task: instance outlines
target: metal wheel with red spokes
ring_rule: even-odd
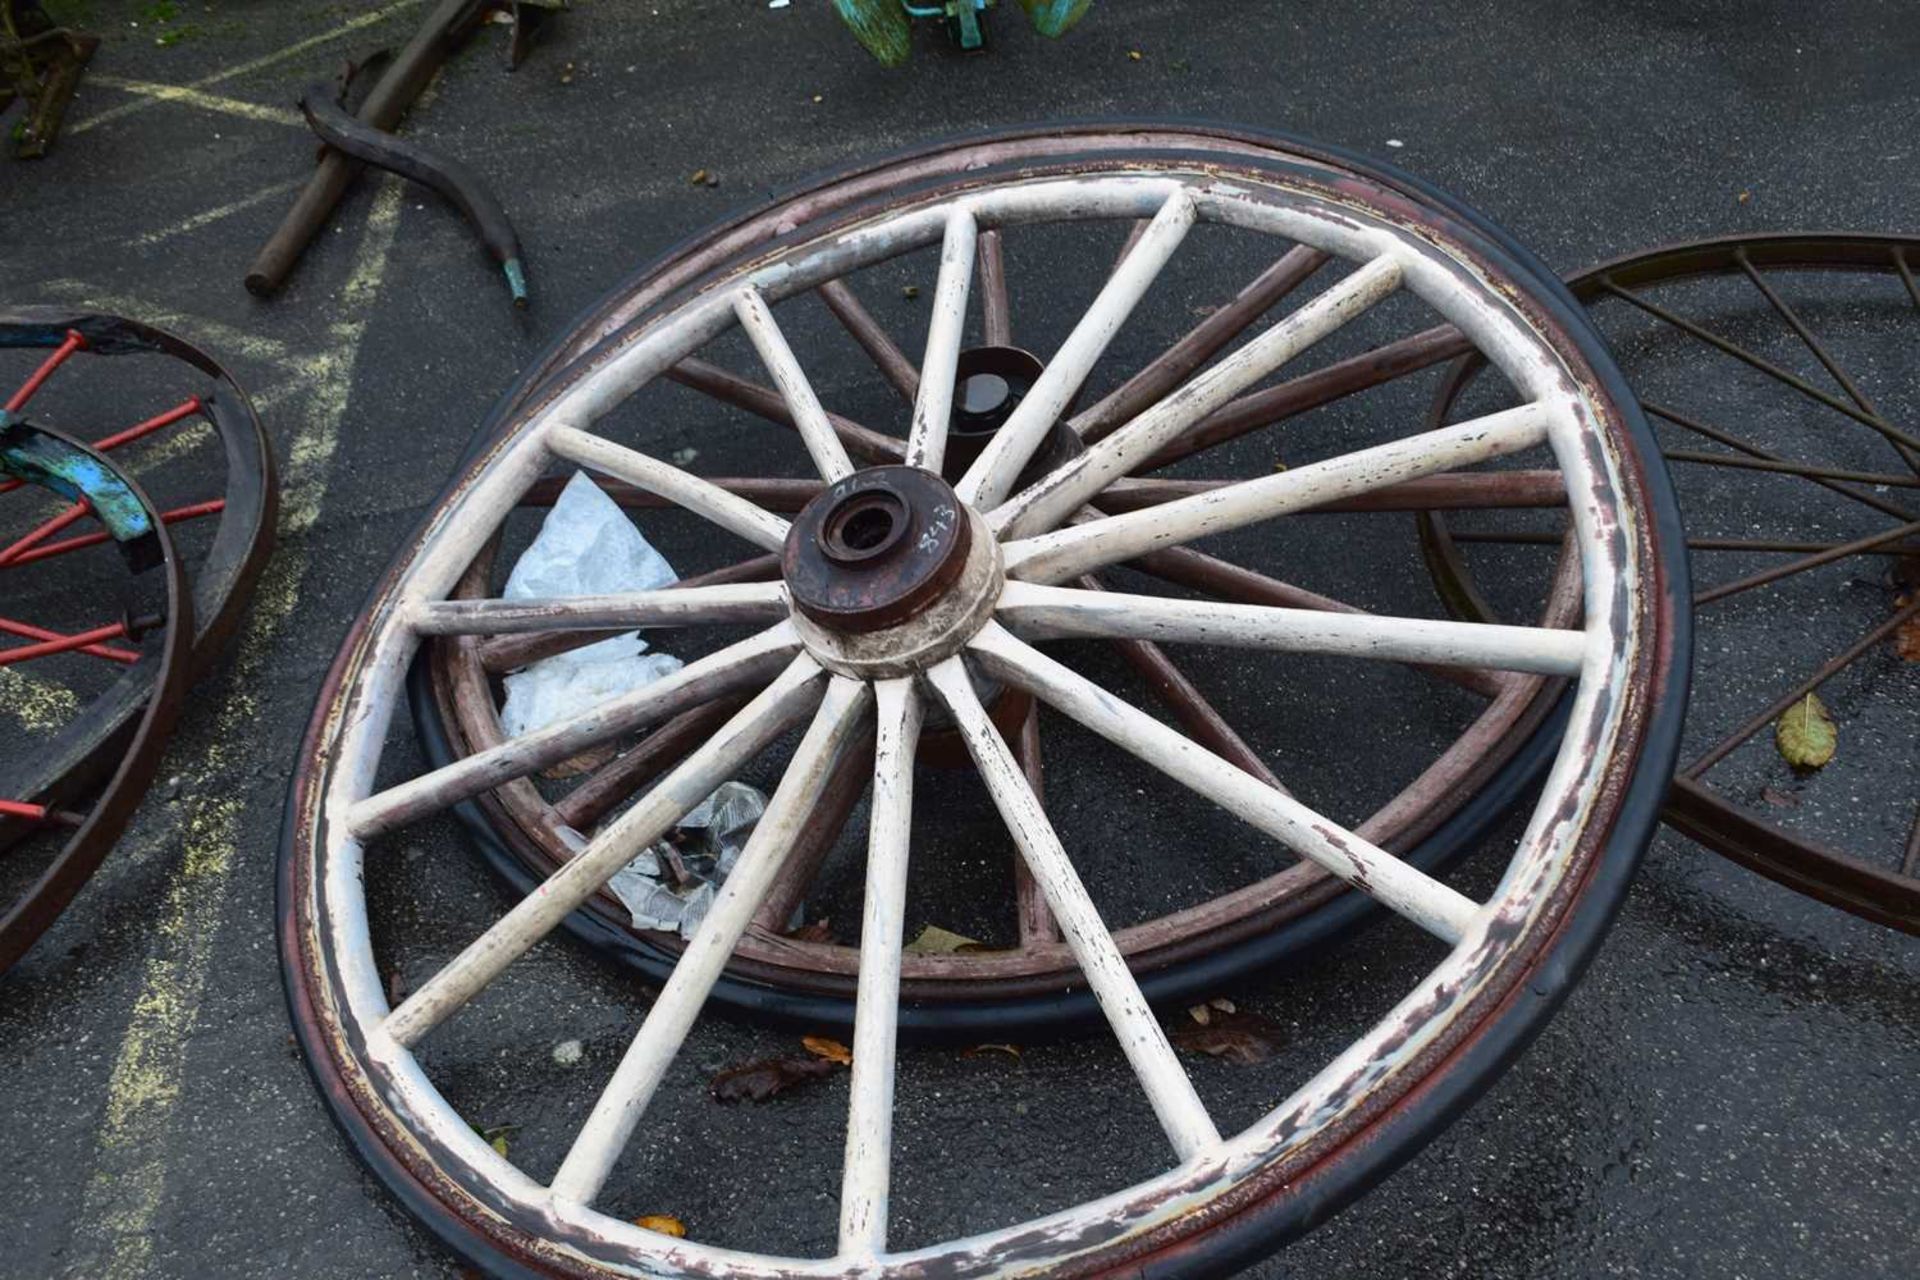
[[[1599,345],[1554,283],[1475,221],[1347,159],[1197,152],[1139,144],[963,163],[841,203],[633,308],[587,353],[516,396],[375,590],[328,676],[294,779],[280,876],[283,963],[301,1045],[341,1126],[378,1175],[456,1249],[502,1275],[1076,1274],[1125,1268],[1212,1269],[1305,1230],[1378,1178],[1486,1084],[1551,1011],[1603,933],[1645,840],[1674,749],[1685,686],[1684,568],[1668,550],[1676,518],[1642,424]],[[890,1246],[893,1109],[908,903],[930,845],[914,811],[944,783],[916,758],[955,745],[1114,1033],[1168,1146],[1164,1171],[1080,1204],[951,1239]],[[1224,1134],[1156,1019],[1084,874],[1100,853],[1048,810],[1059,774],[1085,773],[1101,741],[1140,766],[1143,821],[1194,796],[1399,916],[1432,939],[1431,964],[1378,1019],[1258,1118]],[[718,980],[846,773],[869,782],[850,1089],[836,1243],[827,1254],[663,1236],[629,1222],[647,1192],[629,1154]],[[1217,749],[1163,722],[1039,646],[1079,638],[1202,646],[1362,671],[1421,667],[1566,681],[1571,697],[1545,784],[1498,880],[1470,897]],[[541,945],[682,815],[779,741],[793,744],[766,811],[655,1000],[629,1014],[639,1025],[613,1072],[560,1132],[521,1136],[511,1160],[474,1131],[457,1030],[514,1009],[502,1001]],[[1280,541],[1331,504],[1552,483],[1573,517],[1583,593],[1574,625],[1496,627],[1276,603],[1089,588],[1083,576],[1182,549],[1194,539]],[[1484,351],[1511,384],[1512,403],[1438,432],[1345,424],[1315,461],[1145,491],[1127,476],[1337,329],[1405,305],[1428,338]],[[674,722],[682,750],[507,912],[456,944],[442,921],[374,899],[400,848],[450,807]],[[395,721],[410,664],[426,642],[637,628],[688,655],[682,669],[583,712],[406,777]],[[1205,227],[1282,241],[1334,268],[1320,292],[1213,363],[1178,370],[1097,430],[1082,420],[1060,462],[1028,470],[1129,314]],[[703,527],[687,546],[734,538],[778,566],[656,590],[574,598],[462,597],[528,498],[579,468]],[[1046,226],[1073,240],[1101,220],[1143,224],[1136,240],[968,466],[946,479],[975,265]],[[862,430],[824,409],[794,303],[812,290],[919,250],[938,254],[927,336],[901,438]],[[696,475],[623,413],[711,343],[733,340],[765,364],[799,444],[792,474],[736,485]],[[993,713],[1027,698],[1079,735],[1040,793]],[[581,1015],[608,990],[563,991],[543,966],[538,1007]],[[1532,470],[1480,471],[1500,458]]]
[[[1467,850],[1550,757],[1554,735],[1542,731],[1561,684],[1543,675],[1428,664],[1415,684],[1439,684],[1461,704],[1432,753],[1351,822],[1361,834],[1430,873]],[[1216,882],[1165,910],[1128,913],[1116,939],[1145,992],[1158,1003],[1203,996],[1240,975],[1321,945],[1368,916],[1371,903],[1315,862],[1308,860]],[[1099,1020],[1098,1005],[1018,854],[1009,848],[1013,875],[995,887],[1008,932],[964,953],[904,957],[902,1028],[910,1034],[974,1040],[1036,1037]],[[866,774],[849,762],[837,776],[713,994],[717,1003],[809,1028],[852,1025],[859,950],[830,938],[791,936],[785,926],[859,840],[843,832],[866,792]],[[1112,434],[1130,418],[1176,390],[1290,297],[1336,271],[1329,255],[1304,243],[1277,248],[1264,236],[1245,253],[1257,265],[1246,285],[1239,253],[1184,284],[1224,303],[1141,335],[1152,356],[1109,391],[1071,394],[1027,469],[1035,473]],[[497,432],[512,432],[531,395],[615,328],[638,324],[695,275],[740,269],[756,244],[888,191],[981,165],[1041,162],[1064,146],[1058,135],[955,145],[792,194],[755,218],[714,229],[626,285],[556,346],[566,356],[524,386]],[[562,794],[535,778],[515,778],[462,803],[458,811],[483,855],[521,893],[571,858],[586,834],[689,751],[740,699],[720,696],[684,713]],[[1389,340],[1256,390],[1254,378],[1134,467],[1141,472],[1217,460],[1261,466],[1259,431],[1319,410],[1380,414],[1374,397],[1472,345],[1455,327],[1412,312],[1374,326]],[[978,325],[958,352],[943,474],[956,483],[1044,372],[1014,314],[1029,282],[1006,264],[1030,237],[985,231],[972,268]],[[412,710],[430,761],[439,767],[504,744],[502,681],[527,664],[615,633],[577,630],[436,639],[412,675]],[[1271,743],[1249,741],[1220,707],[1233,693],[1208,692],[1153,638],[1109,640],[1130,681],[1207,748],[1272,784]],[[1356,606],[1279,574],[1254,551],[1232,556],[1173,546],[1128,561],[1143,582],[1244,604],[1352,612]],[[821,368],[827,351],[809,352],[817,377],[882,385],[881,421],[915,411],[919,370],[857,291],[875,287],[871,271],[837,273],[812,290],[851,337],[852,369]],[[1325,513],[1398,512],[1438,500],[1532,506],[1564,503],[1558,475],[1539,470],[1414,482],[1324,504]],[[602,890],[566,926],[655,981],[664,980],[686,942],[674,933],[636,926],[612,893]],[[791,429],[794,419],[780,392],[703,351],[678,360],[665,379],[696,392],[694,412],[730,407]],[[1238,133],[1143,128],[1071,137],[1076,148],[1125,156],[1187,150],[1299,162],[1303,153]],[[1033,701],[1015,689],[993,707],[1035,789],[1043,787],[1041,723]],[[819,492],[819,480],[763,473],[715,482],[772,510],[794,514]],[[1130,512],[1196,491],[1207,481],[1127,479],[1102,491],[1100,509]],[[900,461],[907,443],[836,411],[829,416],[855,456],[878,466]],[[453,589],[457,598],[483,598],[498,591],[497,537]],[[685,585],[773,578],[779,567],[771,554],[710,569]],[[643,489],[609,480],[604,487],[643,524],[672,504]],[[1541,626],[1566,628],[1579,618],[1578,584],[1564,584],[1542,603]],[[1312,339],[1370,337],[1342,314]],[[556,481],[531,487],[521,505],[538,510],[558,495]],[[1150,224],[1138,220],[1119,241],[1123,258]],[[931,755],[965,761],[957,743],[940,738]],[[791,463],[791,448],[751,462]],[[841,893],[841,919],[859,914]],[[1162,317],[1132,314],[1134,329]]]

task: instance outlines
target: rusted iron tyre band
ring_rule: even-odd
[[[1172,1001],[1206,993],[1232,978],[1323,944],[1372,914],[1372,903],[1309,865],[1216,902],[1208,918],[1185,923],[1196,911],[1129,928],[1122,941],[1130,963],[1158,1000]],[[948,976],[935,964],[908,957],[902,1029],[918,1036],[1039,1038],[1098,1018],[1098,1007],[1070,954],[1056,944],[1050,965],[1026,964],[1012,952],[983,955],[974,974]],[[1543,687],[1534,697],[1513,704],[1504,730],[1489,735],[1475,768],[1433,791],[1420,814],[1373,837],[1424,870],[1437,871],[1468,850],[1548,762],[1556,735],[1540,727],[1552,711],[1554,689]],[[583,353],[610,323],[632,330],[649,314],[638,301],[659,298],[674,271],[698,266],[708,275],[775,227],[790,236],[805,217],[828,217],[857,199],[927,180],[933,150],[856,171],[848,190],[826,181],[780,198],[765,212],[721,225],[668,255],[661,265],[630,279],[610,301],[596,304],[554,349]],[[774,938],[755,928],[714,993],[716,1002],[817,1027],[851,1025],[857,964],[851,947]],[[453,641],[441,641],[412,673],[409,697],[428,762],[438,767],[502,740],[497,714],[478,665]],[[550,809],[526,783],[513,783],[457,807],[465,829],[493,870],[518,894],[554,869],[571,853]],[[1233,129],[1156,125],[1088,129],[1067,134],[1077,145],[1143,156],[1170,150],[1295,159],[1301,154]],[[632,928],[610,894],[602,893],[567,926],[657,982],[686,945],[677,936]],[[954,148],[972,154],[986,147],[1000,163],[1039,163],[1062,152],[1058,136],[1014,133]],[[523,404],[540,392],[524,383],[507,400]],[[513,412],[506,406],[484,434],[497,434]],[[547,380],[565,381],[566,364]],[[957,431],[949,447],[967,440]]]
[[[150,523],[164,581],[165,611],[162,641],[101,696],[112,697],[132,681],[142,695],[131,704],[125,730],[103,744],[119,752],[109,760],[98,747],[88,759],[87,770],[95,774],[95,787],[85,792],[63,788],[43,792],[14,792],[16,797],[54,807],[73,807],[85,797],[85,817],[30,886],[0,914],[0,975],[4,975],[63,912],[119,839],[153,779],[192,678],[194,605],[186,574],[159,511],[126,474],[105,457],[56,431],[34,428],[85,454],[136,498]],[[59,781],[73,777],[70,769]]]
[[[200,398],[204,415],[213,425],[224,458],[223,506],[217,515],[217,530],[190,572],[195,627],[188,637],[188,663],[194,680],[209,669],[235,632],[257,580],[272,552],[278,491],[271,451],[262,427],[244,390],[209,355],[171,333],[122,316],[51,308],[0,309],[0,349],[55,349],[72,332],[83,337],[85,357],[158,354],[183,362],[213,380],[214,389]],[[29,776],[15,780],[21,795],[60,805],[92,788],[124,753],[128,735],[146,702],[151,680],[144,670],[130,671],[93,701],[51,741]],[[0,848],[6,843],[5,824],[0,822]]]
[[[1605,932],[1656,819],[1684,713],[1689,634],[1677,512],[1647,427],[1579,307],[1531,258],[1412,181],[1318,149],[1294,163],[1224,154],[1162,159],[1151,169],[1110,156],[1074,157],[1070,138],[1048,162],[1017,166],[1017,192],[963,143],[940,153],[966,180],[945,186],[937,178],[892,192],[915,244],[937,243],[957,188],[973,194],[969,215],[995,228],[1012,199],[1106,201],[1140,219],[1190,198],[1216,216],[1249,217],[1331,201],[1371,231],[1418,223],[1421,241],[1365,251],[1312,224],[1353,255],[1448,252],[1452,271],[1499,288],[1450,301],[1448,317],[1551,363],[1508,369],[1534,401],[1466,434],[1476,441],[1545,421],[1580,516],[1609,551],[1591,559],[1579,694],[1535,820],[1493,904],[1456,909],[1423,887],[1403,910],[1438,912],[1428,927],[1458,940],[1441,965],[1353,1048],[1241,1136],[1219,1139],[1115,954],[1091,950],[1088,973],[1117,998],[1105,1002],[1180,1162],[1170,1173],[1040,1221],[895,1254],[862,1210],[885,1203],[870,1157],[851,1166],[842,1195],[841,1253],[829,1260],[750,1255],[646,1232],[591,1206],[726,953],[694,946],[648,1014],[633,1051],[547,1187],[494,1153],[446,1101],[411,1048],[594,890],[596,871],[627,855],[623,844],[592,846],[568,866],[588,868],[537,896],[394,1007],[377,970],[361,895],[362,861],[393,852],[379,834],[413,819],[413,796],[445,797],[444,777],[373,790],[379,755],[420,638],[500,616],[485,603],[448,600],[477,545],[557,456],[578,466],[586,458],[671,480],[571,424],[592,425],[592,393],[680,359],[679,330],[643,321],[519,396],[505,413],[546,414],[543,434],[503,440],[489,430],[427,524],[384,576],[326,678],[293,782],[279,880],[283,969],[300,1044],[338,1122],[376,1175],[452,1247],[498,1276],[725,1275],[751,1276],[1214,1273],[1312,1228],[1404,1159],[1489,1083],[1558,1005]],[[998,796],[1025,816],[1021,789],[955,658],[944,658],[926,677],[965,727]],[[864,706],[861,679],[832,680],[801,748],[807,770],[791,795],[808,796]],[[808,220],[775,252],[790,275],[755,275],[751,288],[803,289],[841,243]],[[782,787],[728,887],[755,878],[800,811]],[[1092,716],[1069,679],[994,638],[967,641],[970,662],[990,643],[1018,675]],[[853,1092],[868,1119],[892,1060],[874,1058],[866,1023],[855,1032]],[[799,665],[780,678],[742,724],[764,726],[789,695],[810,701],[817,677]],[[764,532],[775,526],[698,488],[681,488],[712,517]],[[673,609],[768,600],[763,591],[731,591],[660,603]],[[742,887],[738,906],[717,905],[707,927],[743,928],[754,902]],[[912,709],[914,693],[881,672],[882,707]],[[862,1002],[862,1016],[892,1027],[893,1000]],[[753,300],[728,292],[705,305],[734,307],[749,324]],[[1248,784],[1211,766],[1207,776],[1243,795]],[[1030,859],[1054,875],[1042,841]],[[1072,892],[1057,885],[1058,906],[1075,910]],[[867,956],[884,976],[891,951]],[[1028,566],[1036,547],[1009,542]]]
[[[1567,283],[1574,297],[1589,308],[1611,300],[1622,306],[1661,302],[1644,290],[1711,277],[1749,277],[1755,284],[1755,311],[1771,306],[1790,333],[1805,324],[1766,276],[1771,269],[1886,280],[1890,299],[1906,294],[1909,331],[1920,331],[1920,293],[1914,282],[1920,267],[1920,237],[1868,233],[1812,232],[1729,236],[1682,243],[1623,256],[1571,275]],[[1872,857],[1862,850],[1839,848],[1788,830],[1705,783],[1705,767],[1690,766],[1676,775],[1664,809],[1664,821],[1690,839],[1782,885],[1869,920],[1910,933],[1920,933],[1920,805],[1915,813],[1903,857]],[[1445,513],[1423,513],[1419,530],[1430,568],[1456,616],[1492,622],[1496,614],[1477,587],[1466,556]],[[1443,423],[1482,365],[1465,356],[1452,367],[1432,406],[1430,422]],[[1867,497],[1887,518],[1891,533],[1899,535],[1903,497],[1912,490]],[[1800,338],[1808,352],[1832,371],[1841,364],[1808,329]],[[1686,339],[1688,317],[1649,312],[1664,330]],[[1814,463],[1787,463],[1759,454],[1760,465],[1804,470]],[[1813,475],[1813,482],[1842,493],[1849,487],[1830,475]],[[1741,453],[1756,454],[1749,442],[1721,439]],[[1700,339],[1700,351],[1710,353],[1711,339]],[[1741,357],[1727,351],[1729,369]]]

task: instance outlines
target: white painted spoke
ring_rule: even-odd
[[[748,762],[819,700],[825,673],[805,655],[795,658],[786,671],[630,808],[598,834],[581,853],[559,869],[387,1016],[380,1029],[399,1045],[410,1045],[464,1004],[603,886],[610,878]]]
[[[1544,403],[1531,403],[1466,422],[1119,515],[1088,521],[1006,544],[1006,572],[1027,581],[1057,582],[1167,546],[1184,543],[1416,478],[1483,462],[1537,445],[1545,440],[1552,410]]]
[[[958,205],[948,215],[926,347],[921,369],[906,455],[907,463],[939,474],[942,465],[955,386],[957,361],[964,333],[970,283],[974,267],[978,231],[970,210]]]
[[[873,696],[867,684],[834,676],[789,765],[740,856],[653,1005],[556,1174],[550,1189],[556,1199],[583,1205],[591,1204],[619,1157],[714,985],[815,809],[841,752],[854,735]]]
[[[1074,589],[1009,581],[995,616],[1024,639],[1113,638],[1210,645],[1578,676],[1588,643],[1583,631],[1346,613]]]
[[[513,779],[524,776],[624,734],[651,725],[772,676],[800,646],[791,624],[784,623],[688,664],[672,674],[541,729],[471,755],[359,801],[348,810],[347,823],[353,837],[364,840],[437,811]]]
[[[494,635],[561,630],[633,629],[656,626],[751,624],[778,621],[789,614],[785,586],[779,582],[680,587],[649,591],[536,599],[479,599],[424,602],[413,606],[409,622],[417,635]]]
[[[735,295],[735,313],[775,383],[821,476],[831,483],[853,472],[853,465],[828,416],[760,292],[749,286]]]
[[[964,663],[956,656],[927,671],[928,680],[946,704],[1005,823],[1016,842],[1178,1156],[1184,1160],[1220,1144],[1218,1132],[1145,999],[1013,755],[979,701]]]
[[[1017,685],[1299,853],[1450,944],[1459,941],[1480,909],[1470,899],[1239,769],[990,622],[975,639],[968,653],[993,677]]]
[[[1185,189],[1176,189],[1111,276],[1022,402],[998,430],[956,487],[960,497],[978,510],[998,505],[1121,327],[1193,225],[1197,212]]]
[[[762,548],[775,551],[783,549],[789,522],[722,488],[671,465],[627,447],[562,423],[548,429],[545,442],[554,455],[588,469],[633,485],[699,515]]]
[[[878,720],[852,1064],[851,1095],[843,1172],[839,1249],[842,1257],[873,1258],[885,1250],[888,1223],[892,1118],[894,1102],[898,1008],[911,825],[914,759],[924,712],[911,678],[880,681],[876,686]]]
[[[1055,526],[1108,485],[1139,467],[1179,434],[1397,290],[1403,273],[1396,259],[1383,255],[1367,262],[1213,366],[1156,403],[1104,441],[1067,462],[989,514],[990,525],[1007,536],[1020,537]]]

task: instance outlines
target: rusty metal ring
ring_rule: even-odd
[[[32,430],[87,458],[135,498],[149,525],[165,583],[164,633],[157,654],[151,650],[102,696],[113,696],[133,681],[143,695],[131,708],[137,715],[127,734],[112,742],[119,752],[104,783],[87,800],[85,817],[31,885],[0,914],[0,975],[11,968],[67,907],[119,839],[151,783],[193,677],[193,600],[186,575],[160,512],[131,479],[105,456],[58,432],[36,426]],[[0,794],[50,810],[71,810],[86,795],[70,787],[72,773],[61,775],[58,787],[32,791],[10,779],[0,781]],[[0,816],[0,828],[15,826],[24,836],[27,823]]]

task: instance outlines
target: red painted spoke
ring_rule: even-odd
[[[11,818],[37,824],[47,824],[74,827],[81,825],[84,820],[80,815],[66,811],[53,810],[42,805],[12,801],[0,800],[0,818]]]
[[[116,623],[71,635],[63,635],[7,619],[0,619],[0,631],[35,639],[37,643],[0,650],[0,667],[33,659],[77,650],[118,662],[130,664],[138,661],[141,655],[135,651],[108,646],[100,642],[121,638],[127,634],[126,623]]]
[[[13,413],[19,412],[60,366],[77,351],[85,348],[85,340],[78,331],[69,330],[64,340],[48,356],[4,405],[6,412]]]
[[[83,499],[70,506],[60,514],[46,521],[0,551],[0,567],[11,565],[29,550],[88,514],[92,509],[89,500]]]
[[[30,548],[11,558],[0,557],[0,567],[16,567],[102,544],[111,538],[104,530]],[[161,514],[162,523],[174,524],[220,513],[226,505],[222,498],[169,510]]]
[[[97,451],[106,452],[137,440],[204,411],[204,403],[197,395],[161,414],[93,442],[91,447]],[[24,481],[10,480],[0,484],[0,493],[23,487]]]

